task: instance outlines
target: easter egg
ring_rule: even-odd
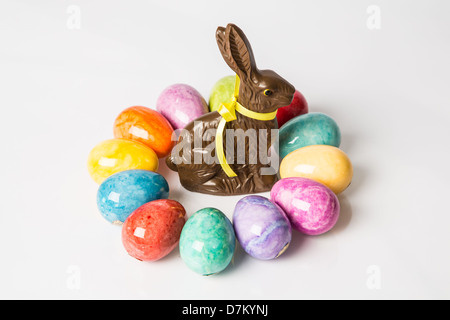
[[[236,76],[227,76],[222,78],[216,82],[211,91],[209,102],[209,108],[211,112],[217,110],[222,103],[226,103],[230,102],[234,94],[236,78]]]
[[[173,128],[165,117],[158,112],[149,108],[141,106],[135,106],[126,109],[119,114],[114,123],[114,137],[119,138],[128,139],[140,142],[153,150],[159,158],[165,157],[170,153],[174,143],[172,139]]]
[[[194,271],[202,275],[209,275],[217,273],[225,269],[231,261],[235,250],[235,236],[232,224],[226,216],[220,210],[213,208],[204,208],[194,213],[188,220],[182,230],[180,240],[180,253],[181,257],[187,266]]]
[[[330,117],[322,113],[308,113],[294,118],[287,122],[279,131],[279,154],[282,159],[291,152],[300,148],[311,145],[329,145],[339,147],[341,140],[340,130],[335,121]]]
[[[291,226],[287,217],[281,208],[264,197],[254,195],[250,195],[241,199],[236,205],[233,216],[233,224],[236,236],[243,249],[251,256],[263,260],[267,260],[276,258],[282,254],[287,248],[291,240]]]
[[[292,101],[290,105],[281,107],[277,111],[277,115],[278,127],[280,128],[288,121],[300,115],[308,113],[308,105],[306,100],[304,96],[297,90],[296,90]]]
[[[116,224],[122,224],[129,215],[140,206],[148,202],[159,199],[167,199],[169,195],[169,187],[167,182],[163,176],[154,172],[146,170],[127,170],[115,174],[107,178],[100,186],[97,193],[97,205],[103,217],[110,222]]]
[[[353,169],[351,161],[343,151],[335,147],[326,145],[314,145],[298,149],[290,153],[281,161],[280,168],[280,178],[295,177],[302,177],[311,179],[321,183],[328,187],[336,194],[345,190],[351,182],[353,174]]]
[[[156,103],[157,110],[169,120],[174,129],[182,129],[189,123],[204,114],[209,112],[208,107],[205,100],[199,92],[191,86],[184,84],[174,84],[165,89],[160,95]]]
[[[307,235],[318,235],[326,232],[333,228],[339,218],[340,206],[337,196],[329,188],[322,184],[311,179],[296,177],[286,178],[280,180],[273,186],[270,194],[271,200],[282,208],[288,217],[293,228]]]
[[[162,199],[149,202],[141,206],[132,213],[125,221],[122,228],[122,242],[129,255],[139,260],[146,261],[155,261],[161,259],[172,251],[178,244],[181,231],[185,223],[185,209],[181,204],[174,200]]]
[[[88,170],[93,180],[100,184],[108,177],[115,173],[127,170],[136,169],[140,169],[153,171],[157,171],[159,165],[158,158],[154,151],[150,148],[138,142],[122,139],[110,139],[97,144],[91,151],[88,157]]]

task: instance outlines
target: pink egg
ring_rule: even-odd
[[[279,205],[284,211],[288,217],[293,228],[307,235],[320,235],[332,229],[338,220],[340,211],[340,205],[337,196],[327,187],[320,183],[310,179],[298,177],[280,179],[273,187],[271,191],[271,201]]]
[[[196,89],[186,84],[174,84],[165,89],[158,98],[156,108],[171,124],[174,129],[182,129],[189,123],[209,111],[206,101]]]

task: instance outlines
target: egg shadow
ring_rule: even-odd
[[[357,138],[355,134],[352,134],[348,132],[344,132],[346,133],[341,133],[341,142],[339,146],[339,148],[345,152],[347,154],[351,153],[353,145],[354,145]]]
[[[214,275],[219,277],[228,275],[228,274],[233,272],[237,268],[241,268],[247,259],[251,258],[244,250],[236,238],[236,244],[234,254],[232,259],[230,263],[224,270],[219,273]]]
[[[330,232],[334,233],[338,233],[342,231],[347,228],[351,221],[353,215],[352,210],[351,204],[346,195],[345,194],[341,194],[337,196],[340,204],[340,213],[339,218],[336,224]]]
[[[186,190],[180,187],[178,188],[172,188],[170,191],[169,195],[169,199],[174,200],[175,200],[181,203],[185,203],[189,199],[189,195],[186,192]]]
[[[367,168],[359,165],[360,164],[353,164],[353,175],[352,180],[350,184],[345,191],[338,196],[339,200],[342,196],[348,197],[346,196],[351,197],[362,189],[364,185],[367,181],[369,174],[369,172]]]
[[[165,177],[165,178],[169,183],[173,181],[178,178],[178,176],[177,172],[173,171],[167,166],[166,162],[166,158],[160,158],[159,161],[158,173]]]
[[[177,245],[172,251],[162,258],[158,260],[154,261],[148,261],[146,262],[150,264],[154,264],[158,263],[163,264],[171,262],[182,259],[181,258],[179,246],[179,244],[177,244]]]
[[[170,187],[169,194],[169,199],[175,200],[181,203],[184,203],[184,201],[188,201],[189,197],[189,192],[181,186],[181,184],[179,180],[178,173],[169,169],[165,161],[166,158],[159,159],[159,164],[158,173],[164,177],[168,183]]]
[[[277,258],[278,259],[288,259],[299,255],[299,251],[301,251],[303,247],[307,244],[308,240],[308,236],[303,234],[300,232],[294,229],[292,229],[292,237],[289,246],[284,253]]]

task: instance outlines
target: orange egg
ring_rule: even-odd
[[[165,157],[170,153],[174,143],[171,138],[172,138],[173,128],[166,118],[156,111],[146,107],[140,106],[133,106],[122,111],[116,119],[114,125],[114,134],[115,138],[120,138],[134,140],[142,143],[151,148],[156,153],[159,158]]]

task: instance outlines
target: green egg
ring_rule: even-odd
[[[316,112],[298,116],[285,123],[279,130],[279,154],[282,159],[291,152],[303,147],[313,145],[328,145],[336,147],[340,147],[341,137],[340,129],[334,120],[326,114]]]
[[[216,111],[219,107],[221,103],[229,103],[233,97],[234,91],[235,86],[236,76],[232,75],[233,76],[227,76],[217,81],[212,90],[209,101],[209,108],[211,112]]]
[[[233,227],[229,219],[220,210],[213,208],[204,208],[194,213],[185,224],[181,233],[179,245],[181,257],[187,266],[194,271],[202,275],[211,275],[222,271],[228,266],[232,259],[235,248],[235,236]]]

